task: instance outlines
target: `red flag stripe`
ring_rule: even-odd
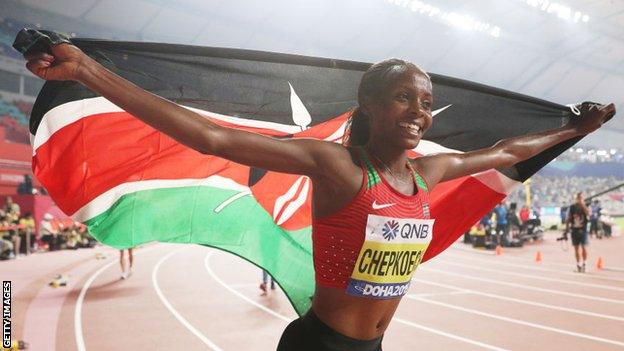
[[[41,139],[48,141],[38,147],[37,153],[33,158],[33,169],[38,178],[42,180],[49,192],[66,213],[74,213],[107,191],[123,183],[162,179],[202,179],[218,173],[223,177],[227,177],[244,186],[248,184],[249,168],[229,161],[198,153],[178,143],[171,138],[157,131],[125,112],[121,111],[84,116],[57,130],[50,137]],[[304,131],[297,133],[294,137],[309,137],[334,139],[341,134],[348,112],[338,117]],[[474,177],[498,194],[506,194],[516,182],[491,169]],[[275,130],[246,127],[216,120],[220,124],[231,126],[272,135],[284,133]],[[423,141],[422,153],[435,152],[447,149],[429,141]],[[58,174],[63,174],[68,178],[63,181],[59,179]],[[47,114],[50,120],[54,120],[55,114]]]
[[[103,97],[97,97],[86,99],[73,101],[57,106],[46,113],[40,123],[35,136],[31,136],[31,141],[33,148],[33,153],[36,153],[38,148],[47,142],[52,135],[63,128],[76,122],[84,118],[109,113],[119,113],[124,111]],[[239,118],[220,114],[190,107],[182,106],[186,108],[202,115],[221,125],[252,131],[267,135],[276,136],[284,136],[296,133],[302,132],[299,126]],[[328,121],[330,124],[343,123],[346,121],[347,114],[343,114],[339,119],[334,118]],[[305,137],[305,133],[311,129],[304,131],[302,136]]]

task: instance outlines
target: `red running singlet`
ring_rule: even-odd
[[[350,295],[379,299],[395,298],[405,295],[409,287],[412,275],[421,261],[432,238],[434,220],[430,219],[427,184],[417,172],[412,171],[416,187],[416,195],[406,195],[399,192],[392,187],[370,161],[362,148],[360,154],[360,163],[363,174],[363,182],[360,190],[350,203],[332,215],[312,221],[313,253],[316,283],[321,286],[343,289]]]

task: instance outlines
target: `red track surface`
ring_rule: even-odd
[[[274,350],[283,329],[295,313],[279,289],[266,297],[259,296],[258,286],[261,275],[257,268],[231,255],[200,246],[156,244],[136,250],[134,274],[127,280],[120,280],[117,251],[102,248],[37,254],[10,261],[0,262],[0,278],[13,281],[13,337],[29,341],[31,350],[228,350]],[[573,273],[572,251],[563,252],[551,235],[545,243],[528,245],[520,249],[506,249],[502,257],[457,243],[436,259],[421,266],[415,276],[409,295],[403,300],[384,339],[384,350],[470,350],[487,349],[532,350],[624,350],[624,237],[592,241],[588,274]],[[46,285],[55,274],[69,274],[69,286],[54,289]],[[606,270],[598,271],[595,266],[598,255],[604,259]],[[109,257],[104,260],[95,260],[95,252],[105,252]],[[539,249],[544,261],[536,264],[534,258]]]

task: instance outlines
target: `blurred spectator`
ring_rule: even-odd
[[[121,279],[126,279],[132,274],[133,262],[133,248],[129,248],[126,250],[120,250],[120,264],[122,272],[121,277]],[[124,252],[127,251],[128,253],[128,264],[126,264],[126,262]]]
[[[531,212],[528,206],[524,205],[520,211],[519,215],[521,223],[524,225],[529,219],[530,217],[530,212]]]
[[[3,228],[3,232],[2,236],[4,240],[10,241],[13,247],[13,253],[10,257],[16,257],[19,253],[20,238],[18,234],[18,228],[20,213],[20,208],[18,204],[13,202],[12,198],[9,196],[5,196],[5,204],[0,215],[0,224]]]
[[[600,220],[602,208],[600,206],[600,202],[597,200],[593,200],[590,207],[591,211],[590,218],[590,226],[589,233],[590,237],[594,235],[598,238],[602,240],[602,231],[600,227]]]
[[[561,206],[560,211],[561,224],[565,224],[567,218],[568,206]]]
[[[274,291],[276,287],[273,279],[266,270],[262,270],[262,282],[260,285],[260,290],[262,291],[261,296],[266,296],[268,291],[268,285],[270,279],[270,289]]]
[[[504,202],[500,202],[494,209],[495,218],[496,224],[496,230],[497,244],[502,246],[506,246],[508,240],[507,236],[509,231],[508,220],[507,218],[508,210]]]
[[[15,249],[13,236],[11,227],[13,226],[9,222],[8,217],[4,210],[0,210],[0,250],[2,250],[2,259],[12,258],[16,257],[15,254]]]
[[[6,196],[5,199],[5,204],[3,208],[3,210],[6,216],[8,221],[13,224],[17,224],[19,222],[20,212],[20,207],[16,202],[15,204],[10,196]]]
[[[27,212],[24,217],[19,220],[20,234],[21,242],[22,242],[20,250],[22,252],[28,254],[32,252],[34,248],[36,242],[35,225],[35,221],[31,213]]]
[[[46,244],[49,250],[53,250],[58,249],[59,243],[58,237],[59,231],[53,224],[54,217],[50,214],[46,213],[40,223],[39,230],[39,236],[42,241]]]
[[[2,235],[3,231],[0,227],[0,260],[4,260],[15,257],[14,256],[13,245],[10,240],[5,240]]]
[[[37,190],[33,188],[32,178],[30,175],[26,174],[24,176],[24,181],[18,185],[18,189],[17,190],[18,194],[28,194],[28,195],[37,193]]]

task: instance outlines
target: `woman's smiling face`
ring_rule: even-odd
[[[395,77],[381,92],[378,96],[369,97],[363,107],[370,118],[370,141],[380,142],[405,149],[412,149],[416,147],[424,134],[431,126],[432,122],[431,110],[433,102],[431,81],[423,72],[412,68],[408,68],[403,72]]]

